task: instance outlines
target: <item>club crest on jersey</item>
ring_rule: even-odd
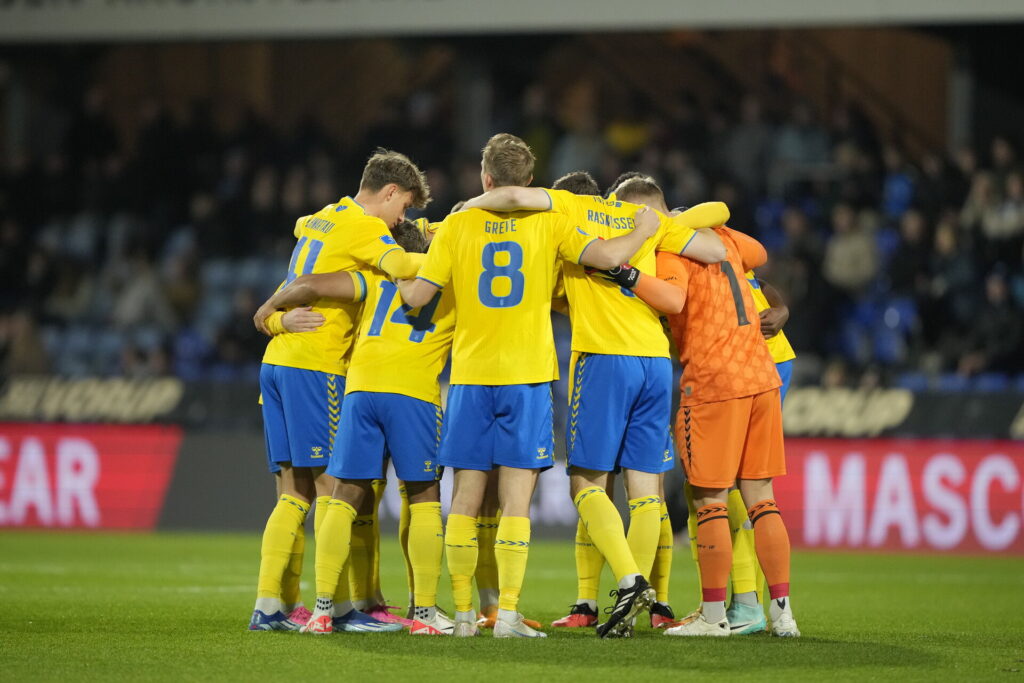
[[[323,452],[323,447],[319,446],[313,446],[311,449],[311,458],[320,458],[324,457]]]

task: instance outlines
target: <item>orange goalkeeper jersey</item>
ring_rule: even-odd
[[[781,386],[781,381],[760,329],[760,321],[750,288],[744,280],[745,272],[761,265],[768,259],[763,246],[753,238],[727,228],[714,228],[727,248],[727,259],[719,264],[705,264],[666,252],[658,253],[657,272],[659,278],[683,289],[687,299],[682,312],[668,317],[670,329],[678,349],[682,367],[680,406],[691,406],[754,395]]]

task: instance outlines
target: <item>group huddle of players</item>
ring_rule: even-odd
[[[575,541],[579,599],[555,627],[595,627],[600,638],[629,637],[642,610],[669,636],[725,636],[770,630],[775,636],[800,636],[789,601],[790,544],[772,492],[772,478],[785,474],[781,408],[794,354],[779,329],[785,320],[751,272],[768,258],[758,241],[726,227],[728,207],[713,201],[684,210],[670,210],[655,179],[639,173],[624,173],[603,196],[587,172],[570,173],[548,189],[530,187],[535,156],[521,138],[499,133],[482,149],[481,178],[484,193],[459,205],[440,223],[404,221],[405,210],[424,207],[431,198],[424,176],[408,157],[381,149],[367,161],[358,192],[296,222],[294,248],[285,282],[254,316],[256,327],[271,336],[259,375],[268,460],[280,494],[263,536],[257,598],[250,630],[386,632],[408,628],[411,634],[473,636],[490,627],[495,637],[545,637],[538,624],[517,611],[530,545],[530,504],[539,474],[554,465],[552,384],[558,373],[550,310],[568,314],[572,330],[566,454],[571,494],[580,517]],[[674,466],[677,447],[687,478],[690,536],[701,584],[701,605],[678,622],[667,602],[673,538],[664,495],[664,474]],[[401,484],[400,538],[407,565],[410,602],[405,618],[394,614],[379,591],[377,512],[389,457]],[[305,519],[315,500],[315,607],[305,609],[299,595]],[[606,620],[598,625],[597,596],[600,572],[607,562],[618,584]],[[621,471],[629,500],[629,533],[610,497],[614,476]],[[454,616],[437,607],[437,588],[444,557],[451,577]],[[444,467],[455,472],[448,519],[442,523],[439,480]],[[682,365],[678,414],[672,422],[674,352]],[[438,378],[451,354],[451,378],[444,414]],[[769,624],[760,601],[763,582],[770,592]],[[480,596],[479,612],[473,608],[473,578]],[[733,600],[725,606],[731,575]]]

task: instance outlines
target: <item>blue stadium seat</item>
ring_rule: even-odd
[[[1009,376],[1005,374],[997,372],[988,372],[980,374],[973,378],[972,383],[972,389],[981,392],[999,392],[1008,391],[1011,386],[1011,381]]]
[[[947,392],[964,392],[969,390],[970,386],[970,380],[956,373],[943,373],[938,378],[936,390]]]
[[[241,287],[258,288],[262,281],[262,276],[263,264],[256,257],[252,257],[241,260],[235,263],[234,281],[236,286]]]
[[[900,244],[900,236],[898,232],[891,228],[882,228],[876,232],[875,236],[876,246],[882,259],[883,264],[890,261],[898,249]]]
[[[232,279],[234,274],[234,270],[230,261],[223,259],[216,259],[203,263],[201,270],[201,280],[205,290],[208,291],[227,288],[233,286]]]
[[[921,392],[929,390],[930,378],[926,373],[920,372],[906,372],[899,375],[896,381],[896,386],[900,388],[915,392]]]
[[[119,331],[107,329],[102,331],[98,334],[92,356],[92,363],[95,371],[103,375],[112,375],[117,373],[120,367],[120,357],[125,341],[124,335]]]

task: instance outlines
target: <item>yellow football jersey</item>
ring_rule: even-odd
[[[584,268],[577,263],[563,262],[564,289],[568,298],[572,333],[571,349],[575,352],[655,357],[669,357],[669,345],[656,311],[641,300],[632,292],[602,278],[587,275]],[[565,215],[574,223],[596,237],[610,239],[635,228],[633,215],[642,207],[635,204],[588,195],[579,195],[563,190],[548,190],[554,212]],[[693,230],[662,215],[658,232],[644,244],[629,263],[651,277],[656,275],[656,249],[680,253],[694,234]]]
[[[418,309],[411,309],[403,304],[396,285],[379,272],[368,271],[363,273],[367,283],[365,306],[347,375],[345,394],[360,391],[396,393],[440,405],[439,377],[449,356],[455,327],[454,299],[450,291],[442,290],[427,304]]]
[[[439,287],[452,289],[457,316],[452,357],[451,384],[504,385],[546,382],[557,378],[558,372],[550,315],[551,298],[557,271],[555,266],[558,258],[578,262],[587,246],[596,239],[561,215],[548,212],[495,213],[473,209],[448,216],[436,234],[418,277]]]
[[[292,253],[284,286],[303,274],[378,268],[385,253],[402,248],[395,243],[386,224],[379,218],[367,215],[359,204],[348,196],[334,204],[328,205],[315,214],[301,218],[296,223],[294,234],[298,241]],[[313,307],[325,317],[325,323],[315,331],[278,334],[270,340],[263,359],[265,363],[345,375],[355,330],[365,293],[365,286],[361,276],[354,279],[362,289],[358,302],[342,302],[327,300],[314,302]]]
[[[778,334],[766,340],[772,358],[775,363],[779,363],[794,359],[796,355],[784,332],[780,330]],[[746,277],[752,289],[753,298],[758,313],[771,307],[753,271],[747,271]]]

